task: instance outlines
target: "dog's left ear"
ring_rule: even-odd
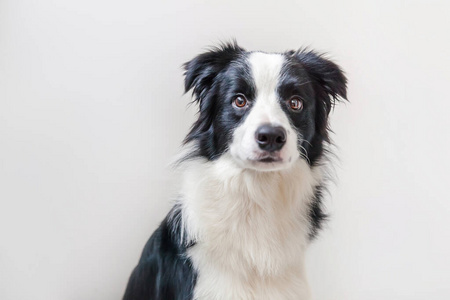
[[[288,54],[296,57],[309,76],[314,89],[317,106],[315,117],[316,130],[325,140],[329,140],[328,135],[328,116],[333,106],[341,99],[347,100],[347,80],[341,68],[336,64],[322,55],[313,51],[301,50],[288,52]]]
[[[307,72],[313,81],[313,84],[316,85],[316,91],[317,95],[324,103],[327,114],[329,113],[331,109],[340,98],[347,100],[347,80],[341,68],[336,64],[330,60],[324,57],[324,55],[311,51],[300,50],[296,52],[291,52],[300,62]]]

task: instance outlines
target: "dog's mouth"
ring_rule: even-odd
[[[273,157],[265,157],[267,158],[263,158],[258,160],[257,161],[265,163],[271,163],[281,161],[281,158],[277,157],[279,158]]]

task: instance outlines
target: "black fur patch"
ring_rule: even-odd
[[[309,163],[313,166],[324,156],[324,143],[330,143],[328,121],[328,116],[332,108],[339,99],[346,99],[346,78],[339,66],[324,57],[324,56],[313,51],[304,50],[285,52],[287,62],[283,69],[282,81],[279,89],[281,95],[285,98],[294,92],[302,97],[305,102],[305,109],[300,115],[300,117],[293,118],[293,122],[296,127],[303,136],[303,141],[300,141],[300,151],[305,154]]]
[[[145,247],[139,262],[130,277],[123,300],[189,300],[193,299],[193,292],[196,281],[197,275],[192,266],[190,259],[186,257],[186,250],[194,243],[182,243],[186,237],[181,235],[185,232],[181,229],[181,212],[178,206],[175,206],[150,238]]]
[[[309,216],[311,224],[309,237],[311,240],[316,237],[320,229],[322,229],[323,223],[327,220],[328,216],[324,211],[322,206],[323,192],[323,186],[318,186],[315,191],[313,200],[310,205],[310,211]]]
[[[195,141],[196,148],[189,158],[198,156],[213,160],[217,158],[226,151],[231,140],[233,131],[245,118],[246,114],[239,114],[231,105],[234,96],[239,93],[245,94],[250,101],[255,95],[255,89],[247,60],[248,52],[233,42],[211,50],[198,56],[184,65],[185,71],[185,88],[186,92],[192,89],[196,100],[199,105],[199,116],[185,139],[185,143]]]

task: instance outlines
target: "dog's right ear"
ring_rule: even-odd
[[[198,144],[202,144],[200,155],[211,158],[215,150],[213,134],[212,125],[214,114],[213,113],[217,106],[217,84],[214,84],[216,78],[227,66],[230,62],[244,54],[245,50],[239,47],[235,41],[231,43],[224,44],[209,51],[199,55],[192,60],[184,64],[185,74],[185,92],[193,90],[194,99],[199,105],[199,113],[197,121],[192,126],[190,131],[184,140],[185,144],[195,140]]]
[[[185,93],[192,89],[195,100],[199,102],[201,107],[204,99],[208,93],[214,81],[214,79],[231,61],[244,53],[244,49],[238,46],[236,42],[234,42],[224,44],[209,51],[199,55],[192,60],[184,64],[183,66],[185,70]]]

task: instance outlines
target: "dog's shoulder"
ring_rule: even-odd
[[[181,216],[181,211],[176,205],[170,212],[150,238],[145,247],[139,262],[132,272],[123,300],[147,300],[151,299],[158,300],[168,299],[181,300],[191,300],[196,279],[196,273],[193,268],[190,260],[186,255],[186,250],[192,245],[183,241],[184,231],[182,227]]]

